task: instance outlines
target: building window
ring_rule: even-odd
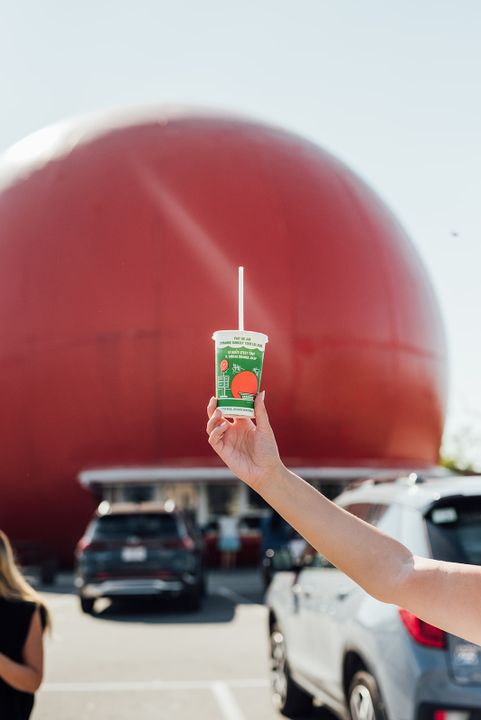
[[[131,502],[138,503],[152,501],[154,498],[155,490],[152,485],[134,485],[132,486],[126,486],[123,490],[123,500],[127,502]]]
[[[208,484],[207,488],[209,509],[210,514],[214,516],[219,516],[231,513],[237,513],[239,504],[239,486],[236,484]]]

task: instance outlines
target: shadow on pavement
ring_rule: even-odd
[[[328,711],[322,708],[314,708],[311,714],[296,718],[296,720],[338,720],[335,716]]]
[[[154,624],[179,624],[224,623],[233,621],[237,605],[263,605],[264,591],[260,571],[256,568],[229,571],[211,570],[207,576],[207,594],[203,601],[201,609],[197,611],[186,610],[181,599],[171,599],[160,597],[136,597],[127,599],[97,600],[94,618],[118,622],[134,622]],[[53,585],[41,585],[34,576],[28,578],[39,592],[48,595],[71,595],[76,599],[77,592],[74,586],[73,573],[61,573]]]
[[[92,616],[96,619],[130,623],[135,622],[147,624],[189,624],[212,623],[226,623],[233,620],[235,613],[235,605],[226,598],[214,595],[206,597],[200,610],[196,611],[182,610],[181,601],[150,598],[138,598],[131,600],[117,599],[110,601],[98,601],[99,610]]]
[[[263,605],[263,588],[260,574],[257,569],[229,571],[209,571],[207,586],[207,594],[199,611],[188,611],[183,609],[181,599],[147,598],[136,598],[129,601],[116,599],[104,607],[98,602],[99,610],[94,617],[119,622],[134,622],[166,624],[190,624],[231,622],[234,617],[237,605]]]

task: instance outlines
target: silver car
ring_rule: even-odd
[[[320,555],[308,548],[299,567],[276,573],[267,593],[272,662],[272,688],[274,701],[279,710],[289,717],[297,717],[308,712],[314,698],[341,717],[356,720],[479,720],[481,716],[481,647],[446,633],[422,621],[404,609],[376,601]],[[481,478],[449,477],[442,479],[425,479],[413,474],[390,482],[369,481],[346,491],[335,500],[337,504],[399,540],[419,556],[481,565]]]

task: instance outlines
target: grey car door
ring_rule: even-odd
[[[339,642],[335,626],[335,619],[332,615],[331,599],[345,576],[320,555],[316,554],[310,566],[302,569],[297,581],[297,598],[299,610],[299,624],[302,629],[303,649],[303,665],[306,675],[310,681],[332,697],[338,697],[338,664],[336,658],[340,657],[338,648]]]
[[[310,679],[332,698],[341,701],[343,696],[342,671],[343,656],[347,634],[346,629],[363,597],[363,593],[357,585],[343,573],[335,568],[323,556],[317,555],[311,567],[304,568],[298,579],[300,616],[303,633],[306,658]],[[356,503],[345,508],[367,522],[376,522],[383,512],[371,503]]]

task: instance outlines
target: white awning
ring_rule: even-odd
[[[119,467],[92,469],[81,471],[78,476],[80,484],[84,487],[90,487],[94,485],[150,484],[173,482],[229,481],[233,481],[237,479],[226,467],[191,467],[187,468],[171,467],[147,467]]]
[[[131,467],[123,467],[97,468],[82,470],[77,477],[82,487],[127,485],[148,484],[206,482],[224,482],[237,480],[236,476],[226,467],[183,467],[147,466]],[[398,468],[340,467],[292,467],[292,471],[307,480],[314,480],[338,482],[342,484],[359,479],[386,477],[398,477],[406,473],[418,471],[420,475],[438,476],[445,473],[444,469],[435,467],[419,470],[415,468],[403,469]]]

